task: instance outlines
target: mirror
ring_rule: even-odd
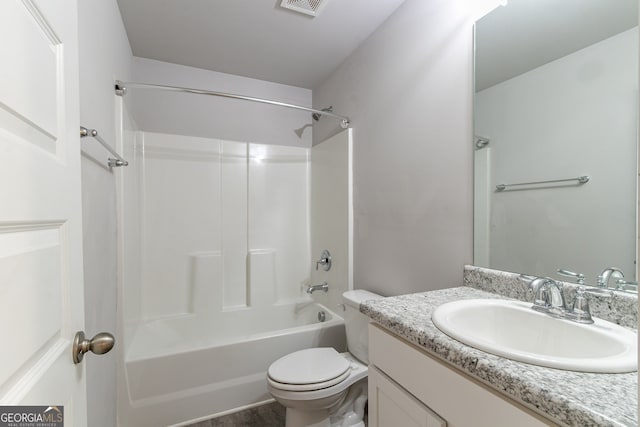
[[[638,0],[510,0],[506,5],[497,8],[476,23],[475,94],[474,126],[475,130],[474,264],[495,269],[551,277],[571,282],[576,279],[558,275],[557,270],[564,269],[584,274],[586,285],[596,285],[598,277],[607,266],[622,269],[626,281],[636,281],[637,216],[638,134]],[[609,285],[615,287],[616,276]],[[621,283],[621,288],[634,289]]]

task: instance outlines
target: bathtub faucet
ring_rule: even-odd
[[[316,291],[322,291],[326,293],[328,292],[328,287],[329,289],[328,283],[325,281],[318,285],[311,285],[307,286],[306,293],[311,294]]]

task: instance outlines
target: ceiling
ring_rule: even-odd
[[[312,89],[319,85],[388,17],[402,4],[405,0],[323,0],[327,3],[316,18],[280,7],[280,0],[117,0],[133,52],[137,56]]]
[[[638,25],[638,0],[510,0],[506,7],[500,7],[478,21],[476,28],[476,90],[482,90],[562,57]]]

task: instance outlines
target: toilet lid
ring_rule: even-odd
[[[273,380],[279,383],[286,384],[295,384],[302,385],[328,382],[342,376],[349,370],[350,364],[348,360],[340,355],[334,348],[312,348],[294,352],[283,357],[274,362],[268,369],[268,376]]]

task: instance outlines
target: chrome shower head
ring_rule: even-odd
[[[294,129],[295,134],[301,139],[305,129],[308,127],[312,127],[312,123],[308,123],[303,126],[297,129]]]

